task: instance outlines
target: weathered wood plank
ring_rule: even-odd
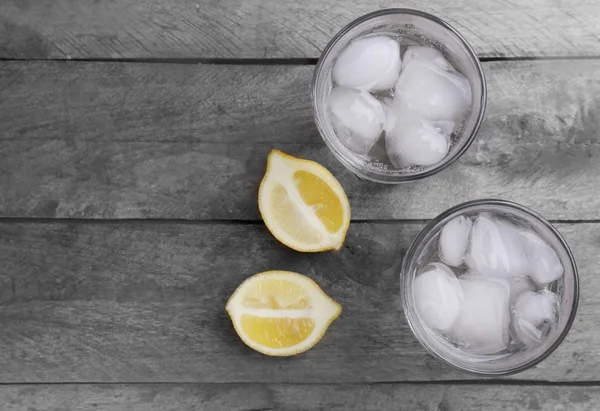
[[[463,33],[482,57],[496,57],[600,55],[600,26],[596,18],[600,10],[596,0],[538,0],[526,2],[482,0],[475,3],[467,0],[446,1],[442,0],[406,0],[400,4],[391,0],[383,0],[377,3],[349,1],[279,0],[224,1],[200,0],[144,0],[83,1],[75,0],[3,0],[0,10],[0,58],[147,58],[152,57],[261,58],[317,57],[334,34],[353,19],[374,10],[399,6],[424,10],[445,19]]]
[[[600,136],[598,60],[486,63],[485,68],[489,82],[489,106],[486,120],[474,145],[457,164],[435,177],[417,183],[391,188],[359,180],[340,166],[322,142],[314,127],[309,98],[309,88],[312,66],[206,66],[151,64],[20,62],[0,62],[1,97],[0,110],[0,217],[235,219],[259,220],[256,202],[257,188],[264,172],[267,153],[272,147],[321,162],[335,173],[351,198],[354,219],[432,218],[448,207],[469,199],[499,197],[517,201],[555,219],[600,219],[600,198],[595,194],[600,184]]]
[[[41,382],[282,382],[313,383],[460,380],[472,377],[443,365],[426,353],[413,336],[405,320],[400,303],[398,266],[409,243],[423,226],[415,223],[353,223],[345,247],[338,253],[301,254],[286,248],[276,242],[262,225],[213,224],[115,223],[0,223],[0,324],[0,383]],[[271,269],[287,269],[311,276],[330,296],[342,304],[345,310],[316,348],[300,356],[283,359],[266,357],[245,347],[234,332],[223,306],[232,292],[249,275]],[[515,378],[548,381],[597,381],[600,365],[597,338],[600,313],[600,284],[594,275],[599,264],[597,224],[558,224],[572,248],[580,269],[582,295],[578,315],[572,329],[560,348],[538,367]]]
[[[310,101],[310,77],[315,66],[193,65],[187,64],[49,62],[0,62],[0,122],[3,126],[0,135],[0,140],[16,140],[20,141],[62,139],[73,141],[211,143],[306,142],[316,137],[304,130],[312,120]]]
[[[369,385],[272,385],[254,384],[232,385],[227,384],[205,385],[137,385],[70,385],[6,386],[0,387],[0,401],[6,411],[27,411],[42,409],[46,411],[108,410],[149,411],[229,411],[286,410],[363,411],[367,410],[422,411],[537,411],[541,410],[560,411],[592,411],[597,409],[597,403],[600,399],[600,388],[594,387],[549,386],[459,385],[381,384]]]

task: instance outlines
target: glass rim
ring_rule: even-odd
[[[371,181],[387,184],[396,184],[415,181],[434,175],[450,166],[460,158],[469,148],[477,135],[484,118],[487,104],[487,83],[481,62],[472,47],[458,31],[447,22],[436,16],[420,10],[408,8],[389,8],[368,13],[350,22],[335,35],[324,48],[318,60],[313,74],[311,88],[311,99],[314,119],[319,133],[327,146],[334,155],[345,167],[361,177]],[[334,45],[353,28],[373,18],[392,14],[413,15],[430,20],[451,32],[465,48],[477,71],[482,92],[480,102],[480,109],[474,126],[470,134],[453,155],[446,157],[439,163],[422,171],[400,175],[394,175],[374,170],[364,170],[340,152],[326,132],[317,109],[317,96],[315,91],[319,76],[324,62],[329,55]]]
[[[563,248],[567,255],[571,266],[574,280],[571,310],[569,317],[559,335],[552,345],[535,358],[517,367],[505,370],[493,371],[481,371],[463,367],[454,363],[437,353],[415,328],[412,314],[408,315],[410,311],[405,293],[405,285],[401,278],[401,294],[403,310],[409,326],[416,338],[425,349],[436,358],[455,369],[477,375],[491,377],[513,375],[527,370],[537,365],[550,356],[565,339],[571,328],[577,313],[579,302],[579,278],[578,271],[574,257],[566,241],[557,229],[546,219],[538,213],[529,208],[517,203],[508,200],[496,199],[479,199],[465,202],[454,206],[441,213],[427,224],[414,239],[406,252],[402,262],[400,275],[404,276],[407,271],[410,260],[408,256],[413,256],[426,235],[442,221],[457,212],[473,206],[490,205],[508,208],[526,214],[535,219],[550,231],[556,238]]]

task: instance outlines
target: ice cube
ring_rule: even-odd
[[[367,154],[380,136],[386,123],[386,117],[382,104],[375,98],[367,92],[339,87],[332,90],[329,96],[328,104],[332,120],[332,124],[339,138],[346,143],[346,145],[359,154]]]
[[[495,354],[506,348],[509,341],[509,286],[506,280],[473,275],[459,279],[463,295],[463,302],[461,311],[452,329],[452,333],[461,346],[467,351],[478,354]]]
[[[469,255],[466,261],[474,270],[484,275],[498,277],[523,276],[527,274],[528,265],[526,253],[517,228],[507,223],[499,221],[494,221],[486,215],[480,215],[474,223],[471,234],[471,239]]]
[[[432,62],[413,58],[404,68],[395,87],[395,95],[392,108],[397,115],[409,111],[418,112],[420,118],[432,120],[441,120],[452,121],[460,124],[470,107],[472,97],[470,83],[461,73],[447,70]]]
[[[436,49],[431,47],[421,46],[409,46],[402,56],[402,66],[407,67],[412,60],[419,60],[428,62],[432,62],[447,70],[453,70],[453,68],[440,51]]]
[[[458,216],[445,224],[441,232],[440,239],[440,256],[442,261],[449,265],[459,267],[463,262],[464,256],[468,247],[468,242],[472,225],[472,221],[468,218],[463,216]]]
[[[339,55],[334,65],[332,74],[334,82],[340,86],[368,91],[381,91],[393,88],[398,79],[401,67],[400,48],[398,42],[387,36],[372,36],[352,41]]]
[[[535,287],[532,281],[527,277],[506,277],[504,278],[492,278],[493,279],[499,281],[504,281],[508,284],[509,290],[509,304],[514,304],[519,295],[526,291],[535,291]],[[490,279],[490,277],[481,274],[473,271],[468,271],[460,275],[458,279],[465,280],[481,280]]]
[[[443,264],[439,263],[432,263],[425,267],[424,271],[414,279],[413,294],[416,310],[421,319],[432,329],[441,330],[447,330],[452,326],[459,314],[462,304],[462,294],[459,282],[452,270]]]
[[[516,301],[512,313],[512,326],[516,337],[527,346],[532,347],[539,345],[542,341],[544,330],[544,325],[551,325],[557,321],[558,301],[558,297],[553,293],[549,291],[536,292],[526,291],[519,296]]]
[[[529,261],[529,273],[532,279],[540,286],[544,286],[560,278],[564,274],[564,269],[555,251],[538,236],[530,232],[523,232],[519,234],[525,241],[527,253]]]
[[[385,134],[385,138],[386,150],[389,158],[393,165],[399,168],[413,165],[424,166],[428,166],[436,164],[443,160],[449,150],[450,143],[448,130],[451,130],[447,122],[434,122],[426,120],[420,120],[410,116],[403,116],[396,119],[394,128]]]
[[[527,291],[534,291],[535,289],[534,285],[528,277],[508,277],[507,280],[509,284],[510,290],[510,300],[513,302],[523,293]]]
[[[449,139],[455,127],[455,123],[452,121],[437,120],[435,121],[431,121],[431,125],[435,128],[436,132],[437,132],[443,135]]]

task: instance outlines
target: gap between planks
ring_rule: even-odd
[[[93,385],[106,386],[124,385],[129,386],[212,386],[220,387],[235,386],[269,385],[290,386],[378,386],[387,385],[410,386],[441,386],[445,385],[452,386],[469,386],[473,385],[484,386],[495,386],[499,387],[508,386],[547,387],[600,387],[600,381],[562,381],[533,380],[484,379],[480,380],[437,380],[433,381],[429,380],[418,381],[393,381],[361,382],[354,383],[342,382],[337,383],[307,382],[264,382],[256,381],[234,382],[196,382],[192,381],[170,382],[127,382],[85,381],[49,382],[0,382],[0,387],[7,386],[89,386]]]
[[[25,218],[19,217],[0,217],[0,224],[93,224],[97,225],[102,224],[133,224],[162,225],[166,224],[171,225],[245,225],[250,226],[263,225],[263,220],[222,219],[208,219],[202,220],[180,219],[113,219],[89,218],[91,219],[80,218],[43,218],[29,217]],[[351,224],[386,224],[390,225],[399,224],[418,224],[420,225],[429,223],[433,219],[370,219],[366,220],[362,219],[352,219]],[[551,219],[547,221],[553,224],[596,224],[600,223],[600,219],[576,219],[572,220],[568,219]]]
[[[57,62],[78,62],[119,63],[178,64],[219,65],[250,65],[281,66],[316,65],[319,58],[64,58],[42,59],[14,58],[4,58],[0,57],[0,62],[5,61]],[[600,55],[593,55],[591,56],[552,56],[534,57],[530,56],[516,57],[479,57],[480,62],[521,61],[553,61],[576,60],[595,60],[600,59]]]

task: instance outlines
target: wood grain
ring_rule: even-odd
[[[0,383],[69,382],[192,382],[215,383],[232,382],[349,383],[472,379],[429,356],[416,340],[406,322],[400,305],[399,265],[407,247],[423,226],[416,223],[352,223],[344,249],[336,253],[301,254],[281,246],[262,225],[117,222],[107,223],[4,223],[0,223],[0,324]],[[268,358],[247,348],[235,334],[223,306],[236,287],[251,274],[272,269],[292,270],[309,276],[345,308],[341,317],[334,322],[319,345],[305,354],[290,358]],[[580,270],[582,296],[576,320],[567,338],[554,354],[534,369],[518,375],[518,379],[546,381],[597,381],[600,368],[597,334],[600,311],[600,285],[595,274],[600,263],[598,223],[557,225],[571,246]]]
[[[274,148],[323,163],[337,176],[349,195],[354,219],[430,219],[451,206],[475,198],[498,197],[520,202],[553,219],[600,219],[600,198],[595,194],[600,184],[600,136],[598,60],[485,63],[489,86],[489,104],[485,122],[475,143],[459,162],[436,176],[413,184],[390,187],[359,180],[334,160],[314,128],[309,97],[312,66],[231,66],[103,63],[0,62],[0,125],[0,217],[228,219],[259,220],[256,202],[258,185],[264,173],[267,153]]]
[[[159,385],[105,385],[9,386],[0,387],[0,400],[5,411],[28,411],[40,409],[47,411],[93,411],[116,410],[141,411],[254,411],[262,410],[351,411],[377,410],[412,411],[540,411],[594,411],[600,398],[600,389],[596,387],[581,387],[561,386],[545,387],[489,385],[428,385],[406,384],[344,385],[265,385],[261,384],[175,385]]]
[[[536,0],[525,2],[486,0],[475,2],[464,0],[449,2],[442,0],[406,0],[401,3],[385,0],[375,3],[346,0],[253,0],[249,1],[229,0],[123,0],[101,1],[60,0],[3,0],[0,6],[0,57],[28,59],[113,58],[161,58],[172,57],[201,58],[293,58],[318,57],[326,44],[341,28],[357,17],[375,10],[393,7],[403,7],[421,9],[445,19],[464,35],[481,57],[567,56],[600,55],[600,26],[596,18],[600,10],[596,0]]]

